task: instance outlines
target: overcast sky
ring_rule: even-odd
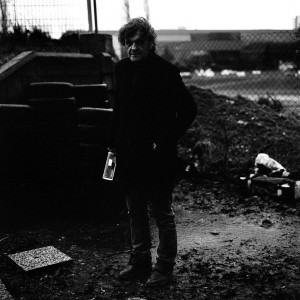
[[[150,21],[155,29],[176,29],[180,28],[204,30],[222,30],[265,29],[288,30],[294,29],[296,15],[300,16],[300,0],[148,0],[150,16]],[[47,31],[54,37],[60,37],[61,33],[67,30],[88,30],[87,5],[87,0],[15,0],[10,2],[16,4],[16,10],[12,9],[11,19],[15,17],[21,24],[28,27],[35,26],[41,26],[43,30]],[[98,30],[118,30],[125,22],[125,15],[124,0],[97,0],[98,22]],[[141,16],[145,16],[144,5],[144,0],[129,0],[130,6],[130,14],[131,18]]]
[[[300,0],[148,0],[150,12],[150,21],[155,29],[176,29],[182,27],[189,29],[288,29],[294,29],[294,21],[296,16],[300,14]],[[100,30],[117,29],[124,23],[125,15],[123,0],[97,0],[98,11],[98,25]],[[130,0],[130,17],[145,16],[144,9],[144,0]]]

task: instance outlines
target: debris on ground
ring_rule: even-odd
[[[72,260],[71,258],[52,246],[48,246],[44,247],[20,252],[12,254],[8,254],[8,257],[18,266],[25,271],[30,271],[51,266],[67,262]]]

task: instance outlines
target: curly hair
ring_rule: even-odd
[[[157,35],[154,29],[151,25],[145,18],[141,17],[137,18],[132,19],[126,24],[121,27],[118,34],[118,39],[119,43],[123,46],[125,46],[126,39],[127,39],[135,34],[135,33],[140,32],[143,38],[147,39],[149,42],[153,44],[153,51],[157,50],[156,49],[156,43]]]

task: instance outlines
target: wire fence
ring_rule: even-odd
[[[162,35],[162,31],[158,30],[158,40],[157,53],[178,66],[186,83],[193,84],[206,89],[210,89],[214,92],[232,97],[239,95],[255,100],[264,99],[270,102],[279,100],[285,107],[300,110],[300,31],[294,30],[279,31],[274,30],[262,31],[189,31],[181,30],[172,35],[165,30]],[[29,29],[38,28],[48,33],[55,38],[59,38],[63,32],[72,31],[88,30],[88,16],[86,0],[8,0],[0,0],[2,11],[2,17],[0,27],[9,31],[16,25]],[[6,13],[6,19],[3,18],[3,8]],[[116,40],[116,33],[114,33],[114,40]]]
[[[69,31],[88,30],[88,23],[87,0],[30,0],[0,0],[0,4],[8,19],[4,21],[4,29],[11,30],[15,26],[20,26],[24,29],[30,30],[33,28],[37,28],[48,33],[53,38],[59,38],[63,32]],[[3,12],[2,14],[2,29],[3,31]]]
[[[300,111],[300,39],[297,31],[270,31],[257,31],[193,33],[189,41],[177,42],[160,42],[157,50],[160,55],[178,66],[186,83],[196,85],[202,88],[209,89],[216,93],[231,97],[242,96],[254,100],[266,101],[271,104],[280,101],[284,108]]]

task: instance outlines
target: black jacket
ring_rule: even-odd
[[[172,182],[175,161],[177,154],[177,141],[185,132],[194,120],[197,110],[195,102],[183,83],[178,70],[175,66],[152,52],[148,57],[139,62],[131,62],[129,57],[118,62],[115,67],[116,85],[116,92],[111,131],[111,141],[110,146],[115,148],[117,152],[117,166],[116,175],[128,185],[144,182],[154,182],[162,184]],[[155,151],[152,147],[154,142],[157,146]]]

